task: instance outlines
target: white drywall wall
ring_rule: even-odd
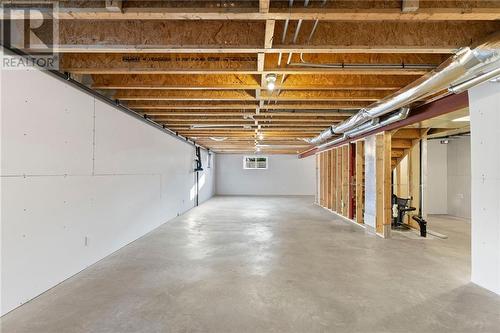
[[[364,147],[365,155],[365,200],[364,223],[368,230],[375,233],[376,227],[376,158],[376,135],[372,135],[365,138],[365,143]]]
[[[467,219],[471,219],[471,156],[470,137],[462,137],[460,138],[452,138],[447,145],[447,163],[448,167],[447,172],[447,199],[448,214],[458,217]]]
[[[45,73],[32,70],[28,71],[3,71],[1,95],[1,187],[2,191],[1,234],[1,314],[6,313],[162,224],[193,207],[195,190],[195,176],[193,172],[194,148],[108,105]],[[207,154],[203,153],[205,171],[200,176],[200,203],[214,195],[214,160],[211,169],[206,169]]]
[[[500,84],[488,82],[469,90],[469,104],[471,119],[471,142],[472,210],[471,241],[472,257],[472,281],[500,295],[500,153],[500,114],[499,110],[500,100]]]
[[[243,169],[243,157],[246,155],[234,154],[216,154],[217,163],[216,176],[216,193],[222,195],[315,195],[315,190],[316,172],[315,160],[314,156],[303,159],[298,159],[296,155],[266,155],[269,159],[268,170],[247,170]]]
[[[427,140],[427,181],[424,194],[425,202],[427,205],[426,210],[428,214],[448,214],[447,201],[448,196],[447,192],[448,188],[447,173],[448,164],[447,151],[447,144],[441,144],[439,140]]]
[[[427,164],[428,180],[425,189],[425,195],[428,213],[431,214],[447,214],[466,219],[471,219],[471,171],[470,138],[465,136],[451,138],[448,144],[441,144],[439,140],[428,140],[428,155]]]

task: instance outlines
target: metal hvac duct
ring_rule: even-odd
[[[460,49],[457,53],[435,69],[414,82],[395,93],[362,109],[357,113],[345,121],[335,126],[331,126],[322,132],[316,137],[310,140],[310,143],[317,145],[329,139],[335,134],[342,134],[363,124],[371,120],[387,114],[397,109],[437,92],[472,79],[475,77],[484,75],[500,67],[500,31],[491,36],[488,40],[472,49],[468,47]]]
[[[494,79],[495,78],[500,75],[500,67],[491,71],[477,76],[469,80],[451,87],[448,90],[453,93],[457,94],[469,89],[472,87],[477,85],[488,80]]]
[[[361,125],[356,128],[350,130],[345,132],[344,135],[336,139],[322,144],[317,147],[321,150],[330,147],[340,142],[360,135],[388,125],[401,120],[405,119],[409,114],[410,109],[407,107],[403,107],[397,112],[391,115],[380,121],[379,118],[374,119],[371,121]]]

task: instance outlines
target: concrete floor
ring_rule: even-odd
[[[469,282],[469,225],[464,221],[438,217],[431,218],[430,228],[448,235],[450,239],[414,240],[398,235],[389,241],[364,234],[364,229],[341,220],[325,210],[313,205],[309,197],[216,197],[201,206],[170,222],[33,300],[2,318],[2,333],[43,332],[218,332],[500,332],[500,297]]]

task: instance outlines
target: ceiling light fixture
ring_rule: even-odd
[[[265,76],[266,86],[268,91],[272,91],[275,89],[276,85],[276,81],[277,77],[276,74],[268,74]]]
[[[224,124],[194,124],[189,127],[192,129],[209,129],[228,128],[247,128],[247,125],[242,125]]]
[[[226,137],[210,137],[210,139],[217,142],[221,142],[226,140],[228,138]]]
[[[468,116],[470,115],[458,118],[451,120],[454,122],[470,122],[470,116]]]

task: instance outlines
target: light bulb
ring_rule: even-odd
[[[276,74],[275,74],[269,73],[271,74],[267,74],[265,78],[266,82],[266,86],[269,91],[271,91],[275,89],[275,85],[277,77]]]

